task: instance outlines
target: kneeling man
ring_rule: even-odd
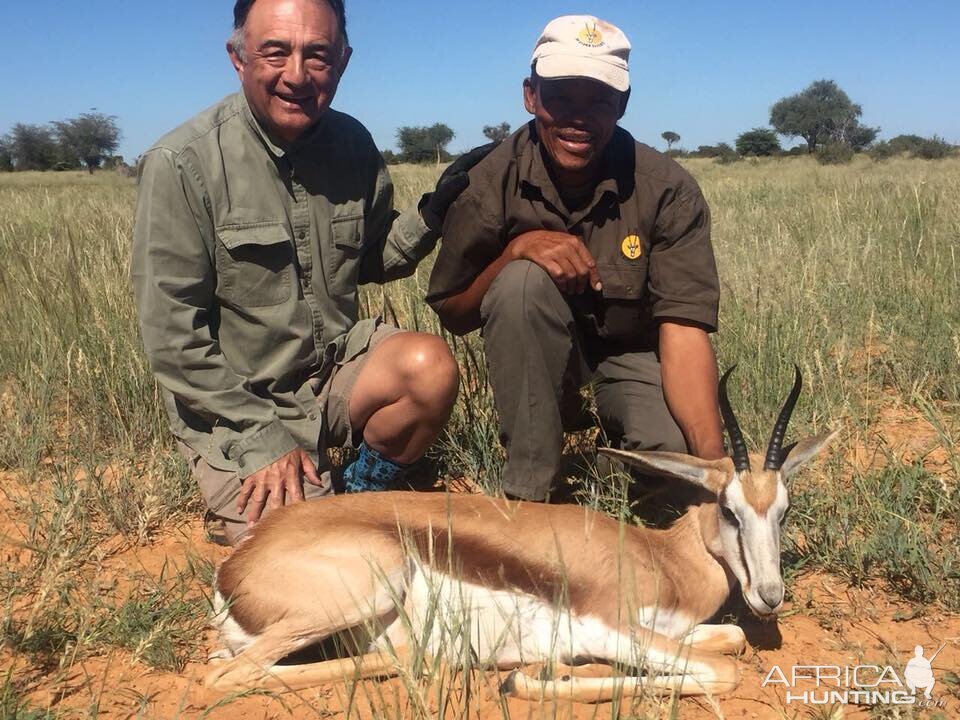
[[[612,447],[688,452],[708,459],[723,456],[723,445],[716,396],[716,361],[708,335],[717,328],[719,285],[711,243],[708,207],[695,180],[673,160],[636,141],[618,125],[630,96],[628,40],[619,28],[590,16],[566,16],[550,21],[535,46],[530,76],[523,83],[524,105],[534,120],[511,136],[470,171],[470,184],[446,215],[441,249],[432,274],[427,299],[447,329],[460,335],[480,327],[507,457],[502,483],[508,496],[539,500],[547,497],[560,470],[563,423],[561,410],[585,383],[593,384],[601,423]]]

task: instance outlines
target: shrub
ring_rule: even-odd
[[[728,164],[733,163],[741,159],[740,155],[736,151],[733,147],[726,143],[719,143],[716,147],[717,153],[716,157],[718,162],[721,164]]]
[[[822,146],[817,150],[816,155],[817,160],[820,164],[827,165],[833,165],[846,164],[852,161],[854,154],[853,149],[848,145],[841,143],[831,143]]]
[[[955,149],[952,145],[943,139],[935,135],[932,138],[924,139],[913,149],[913,156],[922,159],[941,159],[947,157],[953,153]]]
[[[781,153],[781,147],[775,131],[766,128],[758,127],[741,133],[736,140],[736,150],[740,155],[769,156]]]
[[[876,143],[869,149],[868,153],[871,158],[876,161],[884,161],[898,154],[897,149],[889,142],[885,141],[881,141]]]

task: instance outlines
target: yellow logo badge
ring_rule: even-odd
[[[641,257],[643,251],[641,238],[636,235],[629,235],[622,241],[621,248],[622,254],[627,258],[631,260],[635,260]]]
[[[600,30],[596,23],[585,25],[584,29],[580,31],[577,38],[578,42],[588,47],[598,47],[603,45],[603,38]]]

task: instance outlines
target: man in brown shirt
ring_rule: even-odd
[[[452,206],[444,222],[442,246],[432,274],[427,299],[449,331],[460,334],[481,328],[507,459],[502,476],[506,494],[529,499],[545,499],[559,473],[563,427],[561,407],[585,383],[594,384],[600,422],[612,446],[689,452],[709,459],[724,455],[716,392],[716,361],[708,334],[716,330],[719,286],[710,238],[709,209],[694,179],[674,161],[637,142],[617,125],[630,95],[628,68],[629,42],[619,28],[590,16],[566,16],[550,21],[535,46],[530,77],[524,81],[525,108],[535,117],[471,170],[469,187]]]

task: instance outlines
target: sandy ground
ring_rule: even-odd
[[[114,651],[43,677],[34,678],[27,696],[33,706],[86,713],[94,706],[100,718],[217,718],[408,717],[421,702],[430,716],[459,717],[464,709],[475,718],[581,718],[634,716],[669,717],[672,704],[669,699],[632,706],[533,703],[500,697],[498,687],[508,672],[475,672],[442,678],[447,692],[425,680],[391,679],[330,686],[277,696],[224,697],[201,686],[207,667],[204,663],[191,663],[179,674],[155,671],[131,660],[130,652]],[[924,610],[891,599],[882,587],[852,588],[826,574],[810,574],[795,581],[792,587],[793,600],[787,604],[778,623],[762,623],[738,612],[750,644],[739,660],[743,681],[734,693],[716,699],[680,699],[673,710],[682,718],[789,718],[818,717],[813,706],[787,702],[787,688],[780,682],[763,683],[775,665],[790,679],[793,666],[822,665],[826,666],[891,665],[900,676],[916,645],[922,645],[927,657],[944,645],[934,663],[935,697],[946,717],[960,717],[960,687],[955,676],[960,666],[960,615]],[[193,522],[174,535],[163,537],[152,545],[118,552],[104,562],[104,578],[116,577],[115,591],[123,593],[122,579],[140,571],[154,576],[184,564],[191,553],[218,562],[229,552],[204,541],[201,523]],[[870,717],[870,708],[847,705],[843,717]],[[812,680],[791,687],[792,692],[817,689]],[[203,640],[208,652],[218,646],[212,631]],[[448,697],[447,707],[437,707],[440,696]],[[535,676],[540,668],[528,667],[527,672]]]
[[[191,663],[179,674],[152,670],[132,659],[131,653],[117,650],[70,665],[44,676],[32,675],[25,696],[35,708],[50,708],[69,716],[108,718],[222,718],[409,717],[419,710],[420,716],[491,718],[594,718],[619,717],[744,718],[922,717],[960,718],[960,615],[898,601],[880,585],[855,589],[829,574],[814,573],[793,580],[790,599],[776,624],[755,621],[734,602],[729,606],[748,635],[749,646],[739,660],[743,678],[736,692],[717,698],[574,705],[566,703],[534,703],[501,697],[498,688],[508,673],[472,671],[435,680],[399,678],[326,686],[308,691],[279,695],[251,694],[225,697],[202,687],[206,663]],[[890,666],[899,677],[918,644],[927,658],[941,648],[934,662],[934,706],[903,713],[894,708],[849,704],[837,707],[788,702],[788,693],[836,689],[833,681],[799,680],[789,688],[779,680],[790,679],[796,666]],[[894,457],[910,462],[919,458],[946,482],[956,482],[935,430],[915,409],[896,406],[882,410],[869,438],[859,438],[847,459],[862,468],[879,465]],[[184,566],[191,554],[219,563],[230,552],[206,541],[199,519],[142,547],[101,547],[104,586],[122,596],[132,575],[158,576]],[[0,563],[23,562],[30,550],[0,542]],[[24,669],[0,652],[0,669],[12,666],[14,679]],[[868,453],[862,449],[879,441],[888,449],[887,454]],[[207,652],[217,648],[217,640],[209,630],[202,641]],[[864,670],[864,678],[877,678],[877,670]],[[8,538],[16,531],[10,526],[0,528]],[[878,689],[900,689],[889,682]],[[526,672],[535,676],[540,668],[529,667]]]

